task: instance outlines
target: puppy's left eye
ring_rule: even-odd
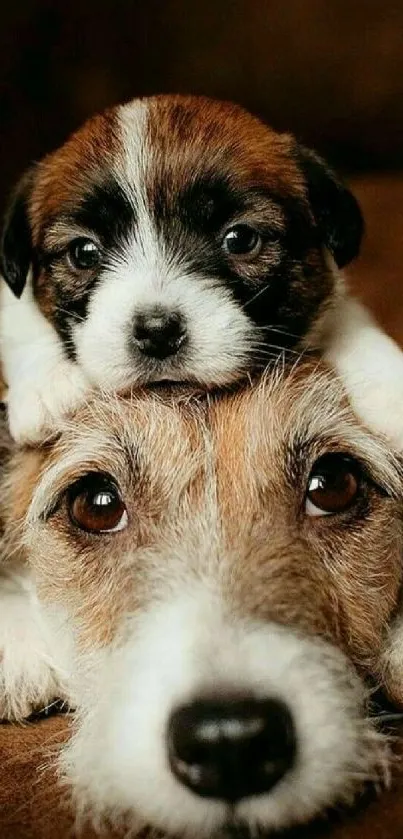
[[[352,506],[358,498],[362,477],[359,464],[352,458],[340,453],[330,453],[318,459],[313,468],[309,477],[305,505],[306,514],[310,516],[324,516],[343,512]]]
[[[223,241],[224,249],[230,254],[237,257],[253,257],[258,255],[262,247],[262,239],[259,233],[253,228],[245,224],[238,224],[229,229],[226,233]]]
[[[81,478],[67,491],[67,504],[69,516],[72,523],[82,530],[92,533],[110,533],[122,530],[128,525],[128,516],[125,504],[113,479],[106,474],[93,472],[88,474]]]
[[[71,265],[75,270],[88,270],[93,269],[99,265],[101,260],[101,252],[99,246],[93,241],[91,239],[82,237],[75,240],[70,244],[68,251],[68,258]]]

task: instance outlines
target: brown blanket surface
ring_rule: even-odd
[[[67,792],[59,787],[55,773],[51,767],[58,748],[68,735],[70,720],[65,717],[55,717],[38,723],[22,726],[0,725],[0,839],[66,839],[71,836],[73,821],[69,812]],[[357,180],[354,185],[356,193],[361,200],[367,222],[367,235],[362,255],[350,273],[352,286],[372,308],[391,335],[403,344],[403,176],[379,176]],[[293,839],[329,836],[333,839],[400,839],[403,835],[403,775],[396,771],[395,781],[391,789],[359,811],[335,822],[308,828],[293,833]],[[92,830],[82,833],[82,839],[95,839]]]
[[[0,839],[72,839],[74,821],[68,805],[68,793],[59,786],[52,764],[60,746],[67,737],[72,720],[65,717],[56,717],[24,726],[0,725]],[[397,770],[393,786],[365,807],[360,807],[356,812],[337,815],[337,824],[334,819],[282,835],[282,839],[399,839],[403,836],[403,767],[401,776]],[[81,839],[95,839],[95,833],[88,827],[80,834]],[[117,839],[116,834],[102,833],[102,839]]]

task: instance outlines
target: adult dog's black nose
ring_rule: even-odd
[[[168,752],[171,769],[178,779],[195,793],[201,796],[222,799],[232,802],[269,791],[286,773],[292,766],[296,750],[296,735],[291,715],[286,705],[275,699],[258,700],[250,698],[243,700],[236,699],[222,700],[201,700],[181,707],[172,714],[168,726]]]
[[[133,345],[143,354],[151,358],[160,359],[176,354],[186,339],[186,331],[184,321],[179,313],[156,309],[137,314],[133,326]]]

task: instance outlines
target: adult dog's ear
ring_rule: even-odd
[[[297,149],[298,161],[306,180],[308,196],[313,214],[322,243],[331,253],[337,265],[341,268],[353,260],[358,254],[364,229],[364,224],[360,208],[356,199],[327,164],[313,151],[298,144]]]
[[[34,167],[32,167],[21,178],[12,194],[6,211],[0,245],[0,269],[2,276],[16,296],[20,297],[23,291],[32,259],[33,251],[31,230],[28,215],[28,204],[32,189],[34,177]]]

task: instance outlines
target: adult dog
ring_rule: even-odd
[[[366,681],[383,678],[389,631],[397,605],[402,575],[402,477],[400,465],[381,438],[371,435],[356,418],[334,373],[321,366],[308,363],[275,370],[259,383],[236,393],[200,398],[160,391],[140,394],[134,399],[97,399],[85,406],[52,445],[6,454],[1,487],[5,580],[1,586],[0,635],[3,715],[17,718],[60,695],[76,708],[76,732],[60,759],[83,810],[136,830],[147,825],[177,835],[212,836],[235,827],[268,831],[306,821],[329,806],[352,799],[365,781],[383,774],[388,744],[369,717]]]

